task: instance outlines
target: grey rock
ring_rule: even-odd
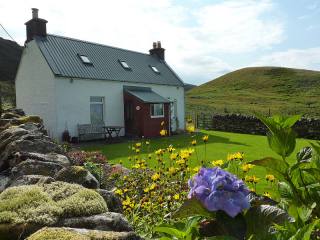
[[[0,152],[3,151],[3,150],[7,145],[8,144],[18,139],[22,136],[27,134],[28,132],[28,131],[22,128],[16,127],[12,127],[14,128],[9,128],[5,130],[0,133]]]
[[[39,175],[24,175],[22,176],[21,176],[11,182],[10,187],[25,185],[40,184],[48,184],[54,181],[55,181],[55,179],[51,177],[47,176]]]
[[[35,161],[37,160],[34,160],[28,159],[24,161],[15,166],[11,171],[14,178],[17,178],[24,175],[40,175],[53,177],[57,172],[63,168],[63,166],[59,164],[51,162]]]
[[[15,152],[14,158],[10,159],[9,162],[9,166],[12,167],[16,166],[16,165],[25,160],[28,159],[46,162],[50,162],[57,163],[65,167],[70,165],[70,163],[69,159],[65,156],[61,154],[53,153],[44,154],[32,152],[17,152],[16,154]]]
[[[99,183],[98,181],[88,170],[81,166],[69,166],[71,167],[66,167],[60,170],[54,177],[57,181],[64,181],[70,183],[75,183],[83,186],[87,188],[95,189],[99,187]]]
[[[4,191],[8,186],[11,180],[12,179],[8,176],[4,175],[0,175],[0,192]]]
[[[12,142],[8,144],[4,150],[0,155],[0,163],[2,163],[0,166],[0,170],[2,170],[6,169],[6,162],[11,158],[13,158],[14,154],[18,152],[32,152],[41,153],[45,154],[53,152],[58,153],[63,153],[63,149],[58,145],[45,137],[40,136],[38,135],[30,134],[26,134],[19,139]]]
[[[86,217],[81,217],[69,218],[63,219],[58,222],[57,226],[61,226],[75,228],[84,228],[98,230],[107,231],[128,232],[133,230],[132,227],[127,220],[122,214],[110,212]]]
[[[107,204],[108,208],[111,212],[123,213],[123,209],[121,201],[115,194],[113,191],[110,191],[102,189],[97,189],[97,191],[104,199]]]

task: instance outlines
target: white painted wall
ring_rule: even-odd
[[[103,80],[79,79],[71,80],[67,78],[56,78],[56,85],[57,135],[61,134],[65,129],[66,125],[72,136],[77,136],[77,124],[83,124],[90,123],[90,96],[95,96],[104,97],[105,101],[105,105],[104,113],[106,125],[124,126],[124,114],[123,91],[123,86],[127,85],[147,87],[151,87],[153,91],[166,98],[177,99],[177,108],[179,124],[179,129],[184,129],[185,123],[184,124],[185,115],[184,108],[185,104],[184,99],[184,91],[183,87],[149,84],[119,82]],[[122,131],[120,135],[124,135],[124,131]]]
[[[16,94],[16,103],[18,108],[22,108],[28,115],[38,115],[42,118],[50,136],[54,138],[58,137],[56,129],[55,92],[55,81],[53,73],[42,55],[42,54],[35,41],[30,41],[23,50],[22,56],[15,80]]]

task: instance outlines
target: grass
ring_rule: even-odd
[[[195,148],[197,153],[192,154],[190,166],[199,166],[198,161],[205,158],[205,147],[207,162],[211,162],[219,159],[226,160],[228,153],[243,152],[245,153],[245,161],[250,161],[268,156],[277,157],[268,146],[267,140],[265,136],[212,131],[205,131],[203,130],[192,137],[188,134],[162,138],[151,139],[149,147],[143,147],[144,151],[142,151],[141,156],[147,158],[148,153],[153,153],[153,158],[149,162],[149,166],[153,167],[155,163],[154,154],[155,151],[160,148],[165,148],[172,144],[177,149],[192,147],[191,142],[192,139],[196,139],[198,144]],[[125,167],[130,167],[130,163],[128,157],[134,155],[130,148],[134,142],[124,142],[126,143],[89,145],[81,147],[83,150],[92,151],[100,150],[106,157],[110,163],[117,163],[122,162]],[[295,161],[295,154],[302,148],[310,145],[309,142],[313,142],[312,140],[298,139],[295,151],[290,157],[288,161]],[[258,185],[257,191],[261,193],[265,191],[271,191],[270,186],[265,180],[262,180]],[[255,174],[259,177],[264,179],[266,172],[263,168],[255,167],[249,175]],[[208,144],[204,145],[202,138],[204,135],[208,135],[209,139]],[[170,159],[167,156],[166,159]]]
[[[232,72],[192,89],[186,93],[186,97],[187,111],[192,112],[231,113],[240,113],[252,115],[252,111],[268,114],[270,109],[271,115],[280,114],[288,114],[286,115],[300,114],[311,117],[320,117],[320,71],[313,71],[296,69],[273,67],[255,67],[253,68],[245,68]]]

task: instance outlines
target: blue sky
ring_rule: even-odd
[[[148,53],[153,41],[162,41],[162,45],[166,50],[166,60],[175,70],[186,83],[200,84],[237,69],[250,66],[280,66],[320,70],[320,0],[230,0],[226,1],[210,0],[159,0],[155,1],[143,0],[102,1],[98,0],[85,1],[81,0],[72,0],[68,1],[58,0],[52,1],[30,0],[21,1],[13,0],[0,3],[0,21],[19,44],[23,44],[25,37],[25,28],[24,24],[31,16],[30,7],[36,7],[40,9],[39,16],[48,20],[47,28],[49,33],[67,36]],[[4,32],[0,29],[0,36],[7,38]]]

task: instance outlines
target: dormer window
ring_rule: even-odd
[[[119,62],[123,68],[127,70],[131,70],[131,68],[126,61],[120,60],[119,61]]]
[[[150,66],[153,71],[158,74],[160,74],[160,71],[154,66]]]
[[[85,55],[83,55],[79,54],[79,56],[82,62],[85,64],[93,65],[93,64],[89,58]]]

